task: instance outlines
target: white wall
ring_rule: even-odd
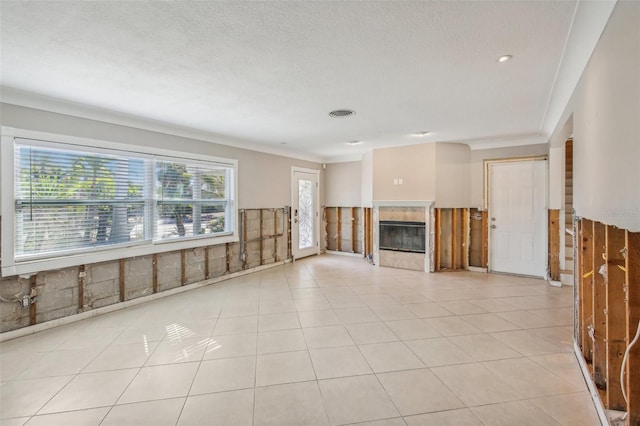
[[[547,144],[532,145],[504,148],[496,148],[480,150],[472,150],[470,154],[470,207],[482,208],[484,205],[484,160],[503,159],[507,158],[526,157],[546,155],[548,150]]]
[[[470,150],[468,145],[456,143],[436,143],[436,154],[435,207],[442,208],[464,208],[469,207],[470,197],[470,190],[469,186],[470,174]]]
[[[325,176],[325,204],[328,206],[336,206],[357,207],[361,206],[361,177],[362,173],[361,168],[361,161],[354,162],[332,163],[326,165]]]
[[[573,98],[574,160],[574,207],[578,216],[598,221],[636,232],[640,231],[640,27],[640,2],[620,1],[616,6],[584,73]]]
[[[321,169],[321,164],[218,144],[92,120],[7,104],[0,104],[0,114],[2,126],[80,137],[145,146],[225,157],[239,160],[238,185],[239,208],[273,208],[291,205],[291,166],[303,167],[317,170]],[[321,187],[324,185],[321,172]],[[325,204],[322,198],[320,204]]]

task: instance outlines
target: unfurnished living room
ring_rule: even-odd
[[[640,2],[632,0],[466,1],[0,1],[0,425],[112,425],[271,425],[640,426]]]

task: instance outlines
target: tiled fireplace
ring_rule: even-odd
[[[374,261],[375,265],[422,271],[431,271],[431,211],[432,201],[374,201],[373,227],[374,231]]]

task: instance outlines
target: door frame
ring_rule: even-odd
[[[545,201],[544,228],[542,231],[544,235],[544,241],[543,245],[546,251],[544,256],[545,274],[539,278],[548,279],[549,274],[548,245],[548,217],[549,195],[549,167],[547,154],[546,155],[534,156],[518,157],[498,159],[484,159],[484,210],[489,213],[490,187],[491,189],[490,174],[490,166],[494,164],[536,161],[545,161],[545,181],[544,185],[545,195]],[[491,255],[492,247],[490,227],[491,222],[488,213],[486,225],[487,243],[487,272],[493,272],[491,268]],[[519,274],[510,274],[514,276]]]
[[[295,174],[297,172],[312,174],[316,175],[316,180],[318,185],[315,192],[315,202],[316,212],[314,223],[316,242],[316,250],[315,255],[319,255],[321,251],[320,248],[320,197],[319,197],[321,185],[320,184],[320,170],[316,169],[312,169],[295,166],[291,166],[291,177],[290,181],[291,191],[291,225],[292,233],[291,237],[292,249],[291,254],[293,261],[297,260],[294,254],[295,248],[298,243],[297,226],[293,222],[294,202],[296,195],[297,188]]]

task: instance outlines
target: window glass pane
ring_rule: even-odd
[[[134,242],[144,240],[144,160],[127,158],[115,155],[88,153],[72,150],[39,147],[17,144],[15,153],[16,187],[16,256],[25,256],[64,251],[104,245]]]
[[[299,212],[299,249],[305,249],[313,246],[313,182],[309,180],[300,179],[298,180]]]
[[[156,158],[150,155],[126,151],[108,150],[104,148],[16,138],[14,142],[14,213],[2,226],[14,226],[14,261],[61,257],[69,253],[78,254],[91,253],[92,249],[150,243],[154,240],[178,240],[191,237],[226,235],[235,231],[235,166],[231,164],[168,157]]]
[[[217,166],[206,167],[207,165],[157,160],[155,168],[157,217],[155,239],[160,240],[171,239],[209,234],[221,233],[229,230],[226,211],[228,203],[227,194],[227,178],[230,174],[228,168]]]

